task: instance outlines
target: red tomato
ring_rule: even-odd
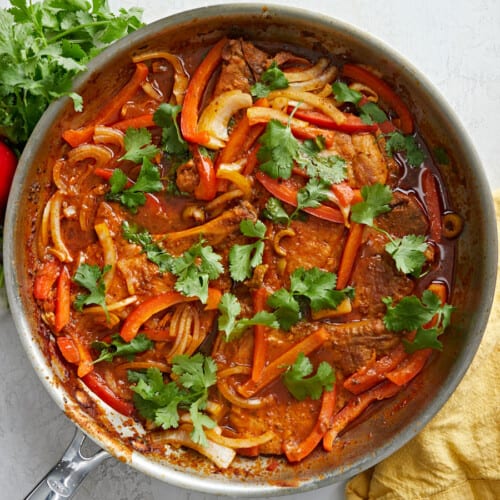
[[[12,180],[17,164],[17,158],[14,152],[4,143],[0,140],[0,211],[5,208]]]

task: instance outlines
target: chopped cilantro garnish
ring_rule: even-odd
[[[127,188],[128,181],[127,177],[121,169],[117,168],[114,170],[109,182],[112,189],[107,193],[106,198],[111,201],[117,201],[129,209],[132,213],[136,213],[138,207],[144,205],[146,201],[145,193],[151,193],[160,191],[164,188],[160,178],[160,173],[158,167],[153,164],[145,157],[136,182]]]
[[[178,277],[174,286],[176,290],[187,296],[195,296],[199,298],[202,303],[206,303],[208,296],[208,286],[209,280],[217,279],[224,270],[220,262],[221,256],[213,251],[213,248],[209,245],[203,245],[204,240],[200,240],[199,242],[191,246],[182,256],[174,258],[171,265],[171,272]]]
[[[319,399],[323,393],[323,389],[327,391],[331,391],[336,378],[335,373],[330,364],[325,361],[321,362],[318,367],[315,375],[311,376],[313,370],[313,366],[310,360],[301,352],[298,356],[294,364],[288,367],[282,377],[284,384],[290,392],[296,399],[301,401],[309,397],[314,400]]]
[[[399,132],[392,132],[394,133],[387,134],[386,149],[387,154],[392,157],[395,152],[404,152],[409,165],[413,167],[419,167],[425,159],[425,155],[415,140],[414,136],[408,135],[404,135]]]
[[[197,443],[206,446],[207,440],[203,428],[213,428],[217,424],[204,413],[208,400],[208,389],[216,383],[216,375],[217,367],[213,359],[198,353],[193,356],[180,355],[173,357],[172,372],[176,377],[175,381],[165,383],[161,372],[156,368],[150,368],[145,372],[128,371],[129,381],[135,384],[130,387],[134,392],[134,403],[140,414],[165,429],[176,428],[179,423],[179,409],[189,410],[193,426],[191,437]]]
[[[375,184],[363,186],[361,189],[361,193],[363,201],[352,206],[351,211],[351,219],[355,222],[373,226],[373,219],[378,215],[390,211],[389,203],[392,201],[392,191],[388,186],[378,183]]]
[[[151,160],[153,158],[159,153],[159,149],[151,143],[152,139],[150,132],[145,128],[135,129],[137,128],[128,128],[125,134],[124,142],[126,153],[119,160],[128,160],[140,164],[145,159]]]
[[[148,259],[159,267],[160,272],[165,272],[170,271],[172,265],[173,257],[165,250],[153,241],[151,234],[147,230],[139,231],[138,226],[132,226],[127,221],[122,222],[122,233],[124,238],[131,243],[141,246],[143,251]]]
[[[127,358],[129,360],[133,359],[136,354],[152,349],[154,345],[152,341],[147,338],[144,334],[139,334],[129,342],[125,342],[120,336],[119,334],[113,334],[111,344],[103,341],[96,341],[92,343],[92,347],[100,352],[99,357],[92,362],[95,364],[104,361],[112,361],[115,357],[120,356]]]
[[[410,274],[416,277],[420,276],[422,272],[422,268],[426,260],[425,253],[428,246],[423,235],[418,236],[410,234],[405,236],[402,238],[393,238],[388,235],[390,240],[385,246],[386,251],[393,257],[398,270],[406,274]]]
[[[362,97],[361,93],[357,91],[352,89],[344,82],[336,81],[332,86],[335,98],[339,103],[343,103],[347,102],[349,103],[358,104]]]
[[[107,319],[109,315],[105,299],[105,290],[104,275],[111,269],[110,266],[105,266],[102,270],[96,265],[91,265],[84,263],[78,267],[72,279],[77,284],[87,289],[89,293],[87,294],[78,294],[74,302],[74,307],[79,311],[81,311],[85,305],[95,304],[101,306],[105,312]]]
[[[264,248],[264,244],[263,240],[266,230],[265,224],[258,220],[254,223],[251,219],[244,219],[240,224],[240,230],[245,236],[259,238],[259,240],[253,243],[242,245],[235,244],[231,248],[229,254],[229,268],[232,279],[236,281],[242,281],[251,277],[252,271],[255,267],[262,263],[262,259]]]
[[[410,353],[420,349],[429,348],[442,350],[442,343],[438,340],[438,336],[442,333],[450,323],[451,314],[454,308],[448,304],[442,305],[438,296],[430,290],[424,290],[421,300],[414,295],[405,297],[398,302],[395,307],[392,304],[392,298],[387,297],[382,300],[386,305],[387,311],[384,317],[384,323],[389,330],[396,331],[409,331],[416,330],[416,335],[412,343],[404,339],[403,341],[406,351]],[[434,327],[424,327],[436,316]]]
[[[367,102],[359,107],[360,111],[360,117],[363,122],[370,125],[374,123],[382,123],[388,120],[386,113],[376,104],[372,102]]]
[[[165,151],[170,154],[183,157],[187,155],[189,151],[187,143],[182,137],[178,123],[178,116],[181,110],[181,106],[167,103],[162,103],[157,109],[153,115],[153,119],[156,124],[162,128],[162,144]]]
[[[290,217],[284,208],[280,200],[271,196],[268,200],[262,213],[265,217],[275,223],[288,224],[290,221]]]
[[[347,288],[340,290],[335,289],[337,278],[336,274],[325,271],[315,267],[307,270],[302,268],[295,269],[290,278],[290,290],[282,288],[273,293],[268,299],[267,304],[271,307],[275,309],[275,313],[282,328],[287,330],[301,319],[301,302],[306,301],[310,306],[313,311],[330,308],[336,308],[347,297],[353,298],[353,288]]]
[[[301,210],[305,208],[316,208],[320,206],[322,201],[327,200],[330,192],[330,184],[319,178],[316,177],[309,180],[306,185],[297,192],[297,206],[294,212],[291,216],[292,218]]]
[[[265,97],[273,90],[288,88],[289,83],[284,73],[277,65],[276,61],[273,61],[269,67],[262,73],[260,81],[254,84],[251,88],[251,95],[258,98]]]

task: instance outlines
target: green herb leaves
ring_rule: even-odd
[[[104,266],[102,272],[98,265],[90,265],[84,263],[79,266],[72,280],[77,284],[87,289],[89,293],[87,294],[79,294],[74,302],[74,306],[77,310],[81,311],[85,305],[96,304],[102,307],[108,318],[108,312],[105,300],[105,290],[104,275],[110,270],[110,266]]]
[[[147,338],[144,334],[139,334],[129,342],[125,342],[120,336],[119,334],[114,334],[110,343],[102,341],[97,341],[92,343],[92,347],[100,352],[100,356],[93,361],[94,364],[104,361],[111,361],[118,356],[122,356],[128,359],[133,359],[136,354],[152,349],[154,345],[152,341]]]
[[[418,278],[422,273],[422,268],[426,260],[425,253],[428,247],[424,236],[407,235],[402,238],[390,238],[390,241],[385,245],[385,249],[393,258],[398,270],[406,274],[410,274]]]
[[[279,89],[288,88],[289,83],[284,73],[279,68],[276,62],[274,60],[269,67],[262,73],[260,81],[254,84],[251,88],[251,95],[259,98],[269,96],[270,91]]]
[[[396,306],[392,306],[392,299],[388,297],[383,300],[387,307],[387,311],[384,317],[384,323],[389,330],[396,331],[409,331],[416,330],[416,335],[412,343],[403,339],[406,351],[410,353],[420,349],[429,348],[442,350],[442,343],[438,340],[438,336],[442,333],[449,324],[453,307],[448,304],[442,305],[438,296],[430,290],[424,290],[421,300],[414,296],[403,297]],[[429,322],[434,319],[434,326],[429,326]]]
[[[67,94],[73,98],[77,110],[82,109],[81,97],[70,93],[73,79],[86,69],[86,63],[112,42],[141,27],[141,9],[120,10],[118,15],[114,15],[104,0],[97,0],[93,2],[64,0],[46,0],[30,3],[25,0],[11,1],[12,9],[0,9],[0,62],[2,69],[0,76],[0,135],[4,135],[15,145],[22,148],[42,114],[51,102]]]
[[[324,361],[319,364],[315,375],[310,376],[313,371],[313,366],[310,360],[301,352],[294,363],[285,372],[282,377],[284,384],[290,392],[296,399],[301,401],[309,397],[314,400],[320,399],[324,389],[329,391],[333,390],[333,385],[335,382],[335,373],[329,363]]]
[[[202,412],[206,407],[208,399],[208,389],[216,383],[216,376],[217,366],[211,358],[199,353],[191,357],[183,355],[175,356],[173,360],[172,371],[175,380],[165,383],[161,372],[156,368],[150,368],[145,372],[128,371],[130,381],[136,384],[130,387],[134,392],[134,403],[140,414],[165,429],[176,428],[179,423],[179,409],[189,410],[193,426],[192,440],[205,446],[207,442],[203,428],[213,428],[216,424],[212,419]]]
[[[351,211],[351,219],[356,222],[370,226],[373,226],[373,219],[380,214],[390,211],[389,203],[392,201],[392,190],[387,186],[379,183],[369,186],[363,186],[361,189],[361,193],[363,201],[352,206]]]
[[[408,135],[404,135],[399,132],[395,132],[387,134],[386,147],[386,151],[389,156],[393,156],[394,152],[404,152],[409,165],[413,167],[419,167],[425,159],[425,155],[415,140],[414,136]]]
[[[187,143],[183,138],[177,120],[181,109],[181,105],[174,105],[167,103],[162,103],[157,109],[153,115],[153,119],[156,124],[162,128],[162,142],[165,152],[172,155],[181,156],[186,156],[189,151]]]

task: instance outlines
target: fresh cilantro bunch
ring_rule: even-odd
[[[268,299],[267,304],[274,309],[274,313],[280,325],[284,330],[288,330],[302,318],[301,305],[308,305],[314,311],[331,308],[336,308],[341,302],[347,298],[353,298],[354,294],[354,290],[350,287],[340,290],[335,289],[337,278],[336,274],[325,271],[315,267],[310,269],[298,268],[291,274],[290,281],[290,289],[281,288],[272,294]]]
[[[129,360],[132,360],[136,354],[141,353],[153,348],[154,343],[143,334],[141,332],[129,342],[124,341],[119,334],[114,334],[111,339],[111,344],[103,341],[96,341],[92,343],[92,348],[96,350],[100,351],[100,356],[93,361],[94,364],[104,361],[111,362],[115,357],[120,356],[124,357]]]
[[[251,88],[251,95],[258,98],[267,97],[271,91],[288,87],[289,83],[284,73],[277,65],[276,61],[273,61],[269,67],[262,73],[260,81],[254,84]]]
[[[251,277],[253,269],[257,266],[262,263],[262,259],[264,248],[264,239],[266,231],[266,225],[258,219],[255,223],[249,219],[245,219],[240,222],[240,230],[242,234],[248,237],[257,238],[257,242],[243,245],[234,244],[231,248],[229,254],[229,264],[230,274],[233,280],[238,281],[243,281]]]
[[[369,125],[376,123],[382,123],[388,120],[386,113],[376,104],[370,101],[361,105],[359,104],[363,96],[360,92],[352,89],[346,84],[344,82],[336,81],[332,86],[335,98],[339,103],[351,103],[355,105],[359,111],[360,117],[363,122]]]
[[[250,318],[243,318],[237,319],[241,312],[241,306],[236,296],[230,293],[225,293],[222,297],[218,307],[220,314],[218,320],[218,328],[225,333],[225,340],[230,341],[240,337],[250,326],[261,325],[273,328],[279,328],[279,324],[276,317],[273,313],[266,311],[260,311]]]
[[[91,265],[84,263],[78,267],[72,279],[77,284],[87,289],[89,293],[87,294],[78,294],[74,302],[74,308],[81,312],[83,308],[86,305],[96,304],[102,307],[108,319],[109,319],[109,314],[105,300],[105,292],[104,275],[112,268],[108,265],[101,270],[98,265]]]
[[[25,0],[11,0],[11,9],[0,9],[0,116],[0,135],[8,138],[11,143],[21,149],[41,116],[50,103],[60,97],[68,95],[73,99],[76,111],[82,109],[82,98],[71,91],[74,78],[86,69],[86,64],[109,44],[141,27],[142,10],[135,8],[128,10],[122,9],[115,15],[110,11],[106,0],[94,0],[90,3],[84,0],[44,0],[32,3]]]
[[[301,401],[309,397],[314,400],[319,399],[323,393],[323,389],[327,391],[331,391],[336,380],[335,373],[330,364],[325,361],[321,362],[318,367],[315,375],[311,376],[313,370],[313,366],[310,360],[302,351],[298,356],[294,364],[288,367],[282,377],[284,383],[287,388],[294,397],[296,399]]]
[[[140,414],[165,429],[179,427],[179,410],[188,410],[193,424],[193,430],[191,436],[194,442],[207,446],[207,440],[203,428],[213,428],[216,424],[209,416],[204,413],[208,400],[208,389],[216,383],[217,366],[211,357],[198,353],[192,356],[180,355],[173,357],[172,372],[172,381],[165,383],[161,372],[156,368],[149,368],[146,372],[128,371],[128,380],[134,384],[130,387],[134,392],[134,403]]]
[[[442,343],[437,339],[450,323],[452,313],[454,309],[452,305],[446,304],[442,305],[438,296],[430,290],[425,290],[422,295],[421,299],[415,296],[408,296],[401,299],[394,307],[392,298],[387,297],[382,300],[386,304],[387,310],[383,320],[388,329],[396,332],[416,330],[416,335],[412,343],[403,338],[405,350],[410,353],[426,348],[430,348],[442,350]],[[425,326],[434,318],[436,318],[433,326]]]

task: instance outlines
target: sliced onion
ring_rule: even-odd
[[[309,92],[288,88],[286,89],[271,91],[267,98],[271,101],[276,98],[282,97],[286,97],[290,100],[301,102],[311,105],[313,107],[322,111],[328,116],[333,119],[336,123],[340,124],[345,121],[345,115],[337,108],[332,100]]]
[[[218,444],[208,438],[206,446],[196,443],[191,439],[190,434],[186,429],[177,429],[154,433],[151,437],[151,441],[156,444],[167,443],[176,446],[184,446],[195,450],[209,459],[217,466],[222,469],[228,468],[236,456],[236,452],[232,448]]]
[[[184,354],[193,337],[193,331],[200,328],[199,317],[197,313],[190,304],[180,304],[175,310],[170,323],[170,331],[176,337],[173,345],[166,358],[170,361],[177,355]],[[196,315],[197,321],[194,319]],[[195,335],[199,336],[199,332]]]
[[[254,125],[258,123],[266,123],[272,120],[276,120],[284,124],[290,123],[291,128],[306,128],[309,126],[309,122],[292,117],[282,110],[265,107],[253,106],[247,110],[247,116],[251,125]]]
[[[326,85],[334,81],[337,75],[337,68],[334,66],[332,66],[318,76],[309,80],[301,82],[290,83],[290,88],[303,91],[311,91],[321,89]]]
[[[263,398],[259,397],[251,398],[244,398],[236,394],[230,387],[228,383],[225,379],[219,379],[217,382],[217,387],[221,395],[229,402],[235,406],[247,409],[257,409],[267,405],[271,403],[272,399],[271,397],[267,397]]]
[[[119,130],[114,128],[101,125],[97,125],[94,130],[94,134],[93,139],[96,144],[110,144],[116,146],[118,149],[117,155],[121,155],[124,150],[124,136],[123,132]]]
[[[114,277],[116,268],[117,258],[117,252],[113,238],[112,239],[107,223],[103,222],[94,226],[94,228],[104,253],[104,265],[109,266],[109,270],[104,275],[103,280],[106,292],[108,290]]]
[[[228,125],[229,121],[234,114],[241,109],[248,108],[252,105],[252,99],[251,95],[240,90],[232,90],[220,94],[211,101],[202,112],[198,124],[198,131],[207,133],[210,139],[203,145],[213,149],[219,149],[225,146],[225,144],[229,137],[228,132]]]
[[[41,221],[41,226],[38,241],[38,252],[41,259],[44,256],[46,251],[49,244],[50,227],[51,201],[49,198],[43,210]]]
[[[106,306],[108,311],[110,312],[114,311],[118,311],[136,302],[137,300],[137,296],[131,295],[122,300],[111,303]],[[84,314],[105,314],[101,306],[91,306],[83,309],[82,312]]]
[[[89,159],[95,161],[94,168],[102,168],[112,159],[113,155],[112,151],[108,148],[106,146],[93,144],[83,144],[70,150],[67,156],[69,166],[73,165],[78,162]]]
[[[207,429],[206,434],[208,439],[218,444],[229,448],[240,449],[249,448],[267,443],[276,437],[276,434],[272,431],[268,431],[258,436],[254,436],[241,438],[232,438],[224,436],[216,431],[217,430]]]
[[[55,192],[51,199],[50,208],[50,228],[51,236],[54,246],[55,253],[62,262],[72,262],[73,260],[69,251],[62,238],[61,229],[61,222],[62,194],[59,190]]]
[[[134,63],[142,62],[147,60],[156,59],[164,59],[174,68],[174,83],[172,93],[174,95],[177,105],[182,104],[189,80],[183,65],[182,60],[177,56],[161,50],[138,55],[132,58]]]
[[[329,62],[327,58],[320,58],[316,63],[316,64],[306,69],[297,71],[285,71],[284,73],[289,83],[306,81],[317,77],[322,74],[327,67]]]

